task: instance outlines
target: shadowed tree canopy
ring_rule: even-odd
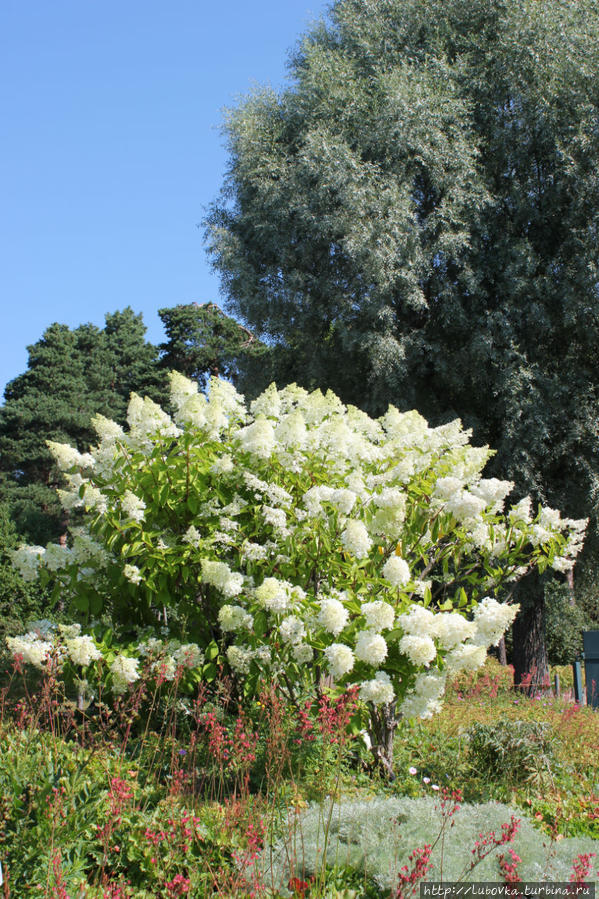
[[[327,19],[304,37],[290,61],[291,86],[281,94],[260,90],[229,112],[225,126],[229,148],[229,168],[221,196],[206,219],[209,250],[228,299],[228,308],[271,345],[264,378],[332,388],[345,400],[379,414],[389,401],[403,408],[416,407],[434,423],[460,415],[474,430],[475,441],[496,447],[495,471],[516,481],[517,489],[577,517],[596,514],[599,485],[599,379],[596,356],[599,339],[599,2],[588,0],[336,0]],[[542,645],[542,586],[523,584],[521,626],[533,643],[516,662],[518,668],[546,668]]]
[[[88,324],[72,330],[67,325],[52,324],[37,343],[29,347],[28,369],[8,384],[5,391],[5,404],[0,410],[0,500],[6,503],[21,535],[37,542],[45,542],[56,537],[64,528],[55,490],[60,476],[46,445],[47,440],[74,444],[85,451],[96,438],[90,423],[93,414],[100,413],[123,423],[132,390],[162,402],[168,395],[164,373],[158,367],[157,348],[145,342],[145,328],[141,316],[127,309],[107,316],[104,330]]]
[[[159,310],[158,314],[164,324],[167,340],[159,347],[162,352],[161,365],[168,370],[175,370],[205,386],[210,376],[218,376],[236,381],[240,362],[244,360],[255,359],[264,352],[265,346],[246,328],[227,315],[214,303],[199,304],[193,303]]]

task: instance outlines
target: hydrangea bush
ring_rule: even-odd
[[[228,665],[249,692],[261,672],[283,684],[293,702],[305,685],[356,685],[370,712],[370,732],[376,753],[389,764],[393,731],[400,716],[427,716],[439,709],[447,676],[482,665],[489,645],[496,644],[518,610],[505,602],[512,584],[534,567],[568,570],[580,548],[585,522],[565,519],[549,507],[533,510],[527,497],[504,509],[512,483],[481,477],[492,450],[469,445],[470,433],[457,421],[432,429],[416,411],[402,413],[393,407],[377,421],[329,393],[308,392],[294,385],[281,390],[272,385],[248,407],[229,383],[213,378],[207,397],[192,382],[175,373],[171,375],[173,418],[148,399],[131,396],[127,430],[99,415],[93,422],[100,442],[85,455],[66,445],[50,444],[68,483],[60,497],[75,526],[67,545],[19,548],[14,559],[26,579],[54,577],[84,624],[108,614],[122,639],[131,640],[135,628],[169,628],[174,636],[194,640],[205,654],[203,676],[214,677],[217,663]]]

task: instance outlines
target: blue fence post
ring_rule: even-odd
[[[587,631],[582,633],[583,639],[586,685],[587,705],[593,708],[599,708],[599,630]]]
[[[582,675],[581,665],[580,661],[575,661],[572,666],[573,671],[574,698],[577,703],[582,704],[583,698]]]

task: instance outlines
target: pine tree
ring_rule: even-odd
[[[168,339],[161,346],[161,365],[168,370],[175,370],[205,386],[210,376],[218,376],[237,381],[240,363],[262,357],[266,348],[250,331],[228,316],[214,303],[201,304],[193,303],[158,310]]]

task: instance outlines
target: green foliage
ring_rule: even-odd
[[[99,753],[43,733],[4,731],[0,750],[0,849],[14,895],[32,896],[61,877],[69,895],[78,895],[82,884],[99,883],[103,873],[116,884],[121,876],[134,886],[136,897],[165,895],[166,883],[183,870],[197,890],[210,890],[214,879],[209,870],[232,859],[232,848],[242,843],[242,834],[223,842],[219,818],[207,805],[201,821],[181,800],[172,798],[152,780],[144,785],[137,764],[106,752]]]
[[[206,221],[209,246],[232,309],[275,343],[277,377],[333,389],[345,401],[379,413],[390,400],[415,407],[434,421],[458,413],[498,450],[497,465],[539,498],[560,496],[572,507],[584,505],[597,470],[594,450],[597,395],[594,348],[597,340],[597,265],[594,234],[599,200],[597,145],[588,137],[596,128],[595,94],[599,67],[599,8],[596,0],[575,3],[489,0],[390,0],[336,0],[327,19],[303,38],[290,62],[292,86],[281,94],[259,91],[230,111],[225,123],[231,162],[222,195]]]
[[[174,370],[206,387],[210,376],[218,376],[236,381],[239,365],[242,360],[254,360],[263,356],[267,348],[250,331],[225,314],[217,305],[210,303],[200,305],[194,303],[159,310],[158,314],[163,323],[167,339],[161,346],[161,366],[167,370]]]
[[[0,646],[3,650],[5,637],[23,633],[28,630],[28,623],[34,620],[41,619],[51,611],[55,614],[59,614],[56,604],[51,602],[48,591],[43,589],[38,583],[33,584],[25,582],[13,565],[10,553],[17,545],[17,535],[5,504],[0,504]]]
[[[595,626],[587,613],[575,600],[566,584],[551,583],[546,587],[545,596],[545,606],[546,612],[545,621],[547,650],[550,663],[554,665],[570,665],[579,658],[583,648],[581,631],[591,629]]]
[[[523,720],[500,721],[491,725],[479,723],[472,726],[467,732],[469,743],[469,759],[473,769],[485,779],[510,785],[535,782],[542,783],[551,779],[551,767],[553,756],[553,735],[548,723]]]

